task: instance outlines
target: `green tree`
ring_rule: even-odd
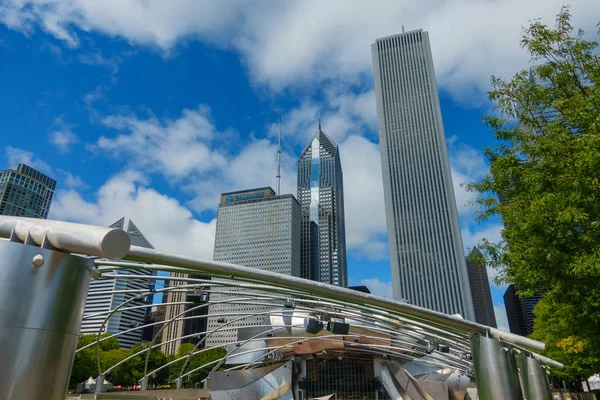
[[[191,356],[184,372],[185,373],[222,358],[226,355],[226,350],[221,347],[216,347]],[[204,380],[212,370],[215,364],[211,364],[196,371],[185,378],[184,385],[193,387]],[[182,360],[171,365],[169,369],[170,379],[172,381],[176,380],[179,376],[184,360]],[[172,359],[180,358],[185,356],[190,353],[194,345],[189,343],[184,343],[179,348],[177,353]],[[197,349],[194,351],[198,351],[201,349]]]
[[[495,105],[495,114],[484,119],[498,141],[496,146],[484,150],[490,165],[490,172],[482,181],[466,186],[469,190],[480,193],[477,203],[480,220],[500,215],[505,226],[500,244],[483,241],[481,246],[490,264],[498,269],[500,282],[513,283],[523,295],[530,295],[537,291],[545,296],[536,307],[535,338],[546,342],[548,354],[568,366],[562,371],[554,371],[560,376],[574,380],[580,380],[600,370],[600,63],[597,56],[598,42],[586,40],[583,30],[575,30],[571,25],[569,7],[564,7],[560,13],[553,28],[534,20],[524,31],[521,44],[529,52],[536,67],[519,73],[509,80],[492,77],[493,90],[488,95]]]
[[[76,388],[77,384],[86,380],[90,377],[94,378],[98,375],[96,359],[96,346],[92,346],[76,353],[73,364],[70,381],[70,388]],[[101,354],[104,352],[120,348],[117,338],[111,338],[100,343]],[[78,340],[77,349],[81,349],[83,347],[97,341],[97,334],[90,334],[88,335],[84,335]],[[101,339],[111,335],[109,334],[102,334]]]
[[[113,385],[130,386],[138,383],[143,376],[146,353],[144,352],[111,370],[106,377]],[[75,357],[70,380],[70,387],[75,388],[77,384],[86,380],[90,377],[97,378],[98,372],[96,353],[96,346],[92,346],[77,353]],[[148,343],[138,344],[129,350],[121,349],[117,338],[114,337],[100,343],[100,360],[102,372],[143,349]],[[151,351],[148,367],[149,372],[167,363],[167,356],[160,349],[156,348]],[[165,368],[150,379],[150,384],[162,385],[168,382],[169,376],[169,370]],[[97,334],[83,335],[78,342],[78,349],[96,342]],[[103,334],[100,338],[105,338],[111,334]]]

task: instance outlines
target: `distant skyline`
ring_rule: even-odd
[[[520,28],[536,17],[551,24],[563,3],[557,0],[500,1],[477,4],[443,0],[434,7],[425,3],[346,1],[315,2],[308,8],[300,2],[201,2],[186,0],[170,7],[162,2],[109,2],[6,0],[0,8],[0,167],[13,168],[21,161],[55,178],[58,182],[49,217],[106,226],[127,214],[156,248],[211,259],[215,232],[216,207],[220,193],[247,187],[275,186],[277,120],[282,116],[282,193],[296,193],[296,163],[321,114],[323,130],[337,142],[343,157],[349,285],[365,284],[373,293],[390,296],[391,290],[370,48],[376,38],[415,28],[429,30],[464,245],[471,248],[482,236],[497,241],[502,227],[498,219],[478,225],[466,203],[474,197],[459,186],[481,178],[487,169],[481,148],[493,143],[493,137],[478,117],[491,111],[486,95],[491,74],[507,77],[528,66],[529,56],[519,47]],[[574,25],[596,32],[595,0],[571,0]],[[502,296],[506,287],[491,287],[500,327],[506,326]]]

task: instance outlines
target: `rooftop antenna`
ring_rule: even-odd
[[[405,31],[405,28],[403,24],[402,26],[402,33],[406,32]]]
[[[276,194],[280,196],[280,177],[281,179],[280,170],[281,146],[281,116],[279,119],[279,131],[278,136],[277,157],[277,174],[276,176],[277,182],[276,186],[277,190]]]
[[[321,112],[319,111],[318,127],[319,132],[321,132]]]

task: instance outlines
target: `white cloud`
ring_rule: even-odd
[[[58,180],[58,184],[66,186],[69,189],[85,189],[89,186],[82,180],[80,176],[74,175],[71,172],[60,169],[58,171],[63,177]]]
[[[161,174],[172,182],[176,182],[180,188],[195,197],[187,204],[198,211],[215,210],[220,193],[248,188],[268,186],[276,187],[276,145],[267,139],[254,139],[240,148],[231,145],[237,141],[237,134],[233,132],[218,132],[211,122],[208,108],[201,106],[194,110],[184,109],[179,118],[172,120],[160,120],[153,116],[145,119],[132,115],[114,115],[103,118],[104,125],[120,132],[116,137],[103,136],[90,148],[94,151],[120,156],[136,168],[142,166],[145,170]],[[284,151],[281,158],[281,193],[296,193],[296,157]]]
[[[54,119],[53,124],[56,130],[50,133],[50,143],[54,144],[57,148],[59,152],[64,153],[68,153],[72,145],[78,143],[79,139],[77,135],[73,132],[74,125],[67,124],[65,121],[64,115],[60,115]]]
[[[132,115],[115,115],[104,118],[103,124],[108,127],[122,132],[114,138],[102,136],[91,149],[105,151],[116,156],[126,155],[135,164],[144,166],[154,171],[159,171],[167,176],[178,178],[182,178],[192,173],[201,173],[226,166],[225,156],[218,151],[211,148],[211,142],[217,134],[213,125],[209,120],[209,109],[202,106],[194,110],[184,109],[180,118],[173,120],[161,121],[152,116],[147,119],[141,119]]]
[[[483,178],[488,173],[489,168],[482,152],[458,140],[457,136],[451,136],[447,141],[454,191],[456,199],[456,203],[459,216],[472,222],[474,210],[471,203],[477,198],[477,194],[472,192],[468,192],[463,185],[476,182]]]
[[[275,191],[276,187],[277,148],[275,144],[265,138],[248,143],[238,154],[227,156],[226,161],[219,169],[203,175],[199,178],[188,182],[187,189],[194,193],[195,197],[189,204],[196,210],[214,209],[218,203],[219,193],[267,186],[271,186]],[[282,152],[281,159],[281,194],[291,193],[296,197],[296,157],[286,152]]]
[[[82,99],[86,105],[90,106],[91,104],[104,98],[105,93],[107,89],[107,87],[103,85],[98,85],[94,90],[87,93],[87,94],[82,97]]]
[[[53,175],[53,171],[51,167],[46,163],[35,156],[34,153],[26,150],[15,148],[11,146],[6,146],[6,152],[7,168],[15,169],[19,163],[23,163],[42,172],[51,176]]]
[[[71,130],[66,129],[61,131],[55,131],[50,134],[50,142],[55,145],[60,152],[65,153],[69,152],[71,145],[78,142],[79,140],[76,134],[74,134]]]
[[[538,17],[551,24],[564,2],[560,0],[505,0],[481,2],[466,0],[434,0],[427,2],[412,0],[381,0],[375,3],[362,0],[275,2],[231,0],[226,2],[182,0],[176,2],[123,0],[107,0],[100,2],[80,0],[9,0],[0,5],[0,21],[10,28],[29,33],[38,25],[50,34],[72,46],[80,44],[75,27],[85,31],[97,31],[112,37],[119,36],[132,43],[158,47],[168,54],[178,42],[198,39],[210,44],[237,50],[245,62],[253,79],[276,89],[338,79],[354,83],[371,74],[371,59],[370,46],[376,38],[400,32],[402,23],[409,29],[422,28],[429,31],[439,84],[456,99],[467,101],[482,99],[491,75],[508,76],[528,65],[529,57],[520,46],[521,27]],[[595,33],[597,0],[571,0],[574,24]]]
[[[320,118],[323,131],[339,145],[348,135],[355,134],[369,137],[376,136],[377,124],[375,98],[375,93],[373,89],[363,90],[359,87],[348,87],[335,82],[323,88],[324,98],[320,103],[309,99],[302,100],[300,105],[288,111],[282,118],[281,132],[284,141],[291,140],[294,145],[299,145],[304,148],[317,130],[319,118]],[[273,122],[268,128],[268,135],[273,138],[277,136],[278,124]]]
[[[510,332],[510,330],[507,316],[506,311],[504,304],[494,304],[494,311],[496,319],[497,326],[498,328],[507,332]]]
[[[356,135],[350,135],[339,145],[344,179],[344,194],[347,246],[350,251],[356,250],[362,255],[371,260],[378,260],[387,257],[387,232],[385,214],[379,145],[363,137]]]
[[[207,223],[196,220],[190,211],[176,200],[149,187],[148,183],[140,173],[129,170],[112,177],[99,188],[92,201],[85,200],[80,193],[74,190],[57,191],[51,207],[49,218],[107,226],[124,216],[129,217],[157,249],[198,257],[204,259],[212,259],[216,224],[214,220]]]
[[[366,279],[362,279],[360,282],[361,285],[367,286],[371,294],[379,296],[388,298],[389,299],[393,299],[393,294],[392,283],[391,281],[387,282],[383,282],[378,278],[370,278]]]
[[[501,236],[503,228],[502,223],[488,223],[480,225],[473,225],[463,228],[461,232],[463,240],[464,249],[472,248],[480,242],[484,238],[488,239],[490,242],[497,243],[501,240]]]
[[[107,69],[113,75],[117,73],[119,69],[119,66],[122,60],[119,56],[107,57],[103,56],[100,50],[96,50],[89,52],[85,53],[78,56],[79,61],[84,64],[92,66],[99,66]]]

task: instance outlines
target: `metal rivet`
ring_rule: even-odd
[[[43,255],[39,254],[38,254],[33,258],[32,265],[34,267],[39,267],[43,266],[44,262],[44,260]]]

